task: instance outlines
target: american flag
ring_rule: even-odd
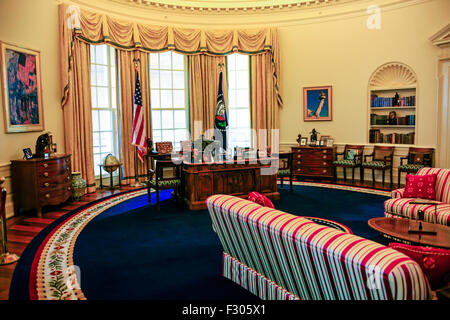
[[[133,124],[132,141],[132,145],[135,145],[137,147],[138,155],[139,159],[143,162],[143,156],[146,152],[146,137],[145,133],[144,112],[142,105],[142,97],[141,92],[138,72],[136,70],[136,81],[135,88],[134,107]]]

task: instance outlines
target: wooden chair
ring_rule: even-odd
[[[400,164],[398,168],[398,186],[400,186],[401,173],[403,172],[417,174],[418,170],[424,167],[432,167],[434,150],[433,148],[420,148],[410,147],[408,153],[407,157],[400,157]],[[404,161],[408,161],[405,164]]]
[[[359,168],[360,172],[361,180],[363,180],[362,175],[362,171],[361,166],[363,157],[364,145],[345,145],[344,151],[341,153],[336,153],[336,159],[333,163],[335,170],[335,177],[337,177],[337,167],[343,167],[344,180],[346,181],[346,168],[352,168],[352,182],[354,182],[354,176],[355,168]],[[338,159],[339,156],[343,156],[343,159]]]
[[[293,178],[292,165],[293,153],[291,152],[287,152],[285,153],[280,153],[278,154],[279,162],[279,167],[277,173],[277,177],[280,177],[281,184],[281,188],[283,188],[283,180],[284,176],[289,178],[290,186],[290,192],[293,192]]]
[[[364,162],[362,163],[363,175],[364,177],[364,169],[372,169],[372,182],[374,186],[375,182],[375,170],[382,170],[383,173],[382,178],[383,187],[385,183],[385,171],[388,170],[390,171],[390,178],[391,188],[393,183],[392,174],[392,167],[394,148],[393,146],[379,146],[375,145],[372,154],[364,156]],[[372,161],[367,161],[368,157],[372,158]]]
[[[156,194],[157,210],[160,211],[159,190],[170,189],[175,189],[173,194],[177,203],[181,198],[182,190],[183,188],[181,174],[181,164],[176,164],[169,160],[157,160],[155,170],[149,169],[149,180],[147,181],[148,201],[150,204],[151,200],[151,188],[155,189]],[[171,177],[164,177],[164,168],[172,168],[174,173]],[[153,178],[154,174],[156,176]]]

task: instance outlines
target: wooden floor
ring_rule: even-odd
[[[7,220],[8,234],[8,248],[9,252],[21,255],[26,247],[36,235],[48,225],[63,215],[76,208],[87,203],[110,195],[118,192],[133,189],[124,185],[120,190],[113,191],[99,190],[95,193],[85,195],[83,201],[69,202],[61,206],[55,207],[47,207],[43,209],[43,217],[41,218],[31,215],[25,215],[11,218]],[[8,265],[0,266],[0,300],[7,300],[9,295],[9,288],[16,263]],[[388,183],[385,188],[379,182],[372,186],[372,182],[362,182],[356,181],[353,185],[350,180],[345,181],[340,180],[336,183],[358,186],[373,187],[380,189],[390,190]],[[288,184],[287,180],[283,181]]]

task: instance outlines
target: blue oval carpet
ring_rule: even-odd
[[[258,298],[239,286],[221,276],[222,258],[222,249],[219,241],[211,226],[211,221],[207,210],[191,211],[177,205],[170,199],[171,189],[160,193],[162,201],[160,211],[156,211],[154,193],[151,206],[147,203],[146,190],[134,190],[109,197],[81,207],[60,218],[48,226],[28,245],[16,267],[10,287],[10,299],[20,300],[35,299],[147,300],[231,300],[254,300]],[[287,187],[280,189],[281,199],[273,202],[277,209],[297,215],[326,219],[325,223],[337,222],[334,227],[347,226],[356,235],[387,245],[387,241],[377,232],[368,227],[367,222],[370,218],[383,216],[383,203],[390,193],[358,188],[337,187],[317,184],[302,184],[294,186],[294,192],[290,193]]]

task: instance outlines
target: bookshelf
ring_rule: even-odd
[[[413,70],[408,66],[399,62],[391,62],[383,65],[376,69],[374,73],[370,77],[368,89],[368,140],[369,144],[413,145],[417,144],[416,130],[417,122],[416,114],[417,106],[417,78]]]

